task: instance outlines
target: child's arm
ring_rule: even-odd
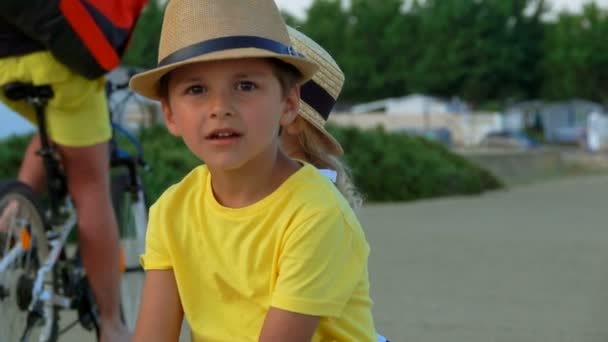
[[[345,213],[338,208],[329,209],[311,213],[308,218],[296,224],[285,234],[278,262],[278,275],[270,305],[262,330],[260,341],[310,341],[321,321],[340,317],[358,287],[365,285],[367,266],[368,246],[362,231],[353,213]]]
[[[310,342],[319,322],[320,317],[300,314],[271,307],[264,322],[259,340],[261,342],[283,341],[304,342]]]
[[[183,310],[176,285],[173,270],[151,270],[146,272],[141,305],[136,327],[133,341],[151,342],[158,341],[178,341],[183,317]]]

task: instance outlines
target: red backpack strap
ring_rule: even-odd
[[[69,23],[98,63],[103,68],[110,71],[120,63],[120,59],[116,52],[83,4],[78,0],[60,0],[60,9]]]
[[[83,0],[102,14],[116,27],[131,31],[140,14],[149,0],[112,0],[114,1],[106,0]]]
[[[132,0],[128,1],[124,0],[113,1],[105,0],[98,1],[76,0],[60,0],[59,7],[67,21],[100,66],[108,72],[120,64],[120,56],[118,50],[107,37],[102,28],[95,20],[87,8],[88,5],[93,7],[103,15],[112,25],[111,29],[132,31],[138,17],[148,0]],[[83,1],[87,2],[86,6]]]

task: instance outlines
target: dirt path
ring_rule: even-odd
[[[552,341],[608,341],[608,219],[608,176],[569,179],[475,197],[445,199],[405,205],[401,204],[366,207],[361,214],[373,252],[370,263],[373,295],[376,303],[375,314],[378,329],[395,341],[448,341],[452,342],[499,341]]]
[[[512,342],[608,341],[608,217],[608,175],[568,179],[488,194],[478,197],[451,198],[410,204],[372,205],[362,209],[361,217],[373,250],[370,263],[376,322],[379,330],[393,341]],[[63,341],[87,341],[80,332]]]

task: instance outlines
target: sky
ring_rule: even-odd
[[[4,138],[12,134],[21,134],[33,131],[34,127],[15,113],[9,110],[0,102],[0,139]]]
[[[297,17],[301,18],[305,15],[306,10],[312,2],[312,0],[274,0],[280,8],[289,12]],[[591,0],[548,0],[552,7],[556,9],[565,9],[571,11],[579,11],[582,5],[590,1]],[[604,8],[608,9],[608,0],[595,0],[595,2]],[[375,0],[380,1],[382,0]]]

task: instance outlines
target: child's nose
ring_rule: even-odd
[[[225,91],[215,91],[211,96],[211,104],[210,113],[211,117],[221,117],[230,116],[234,114],[234,110],[232,102],[230,96],[229,92]]]

